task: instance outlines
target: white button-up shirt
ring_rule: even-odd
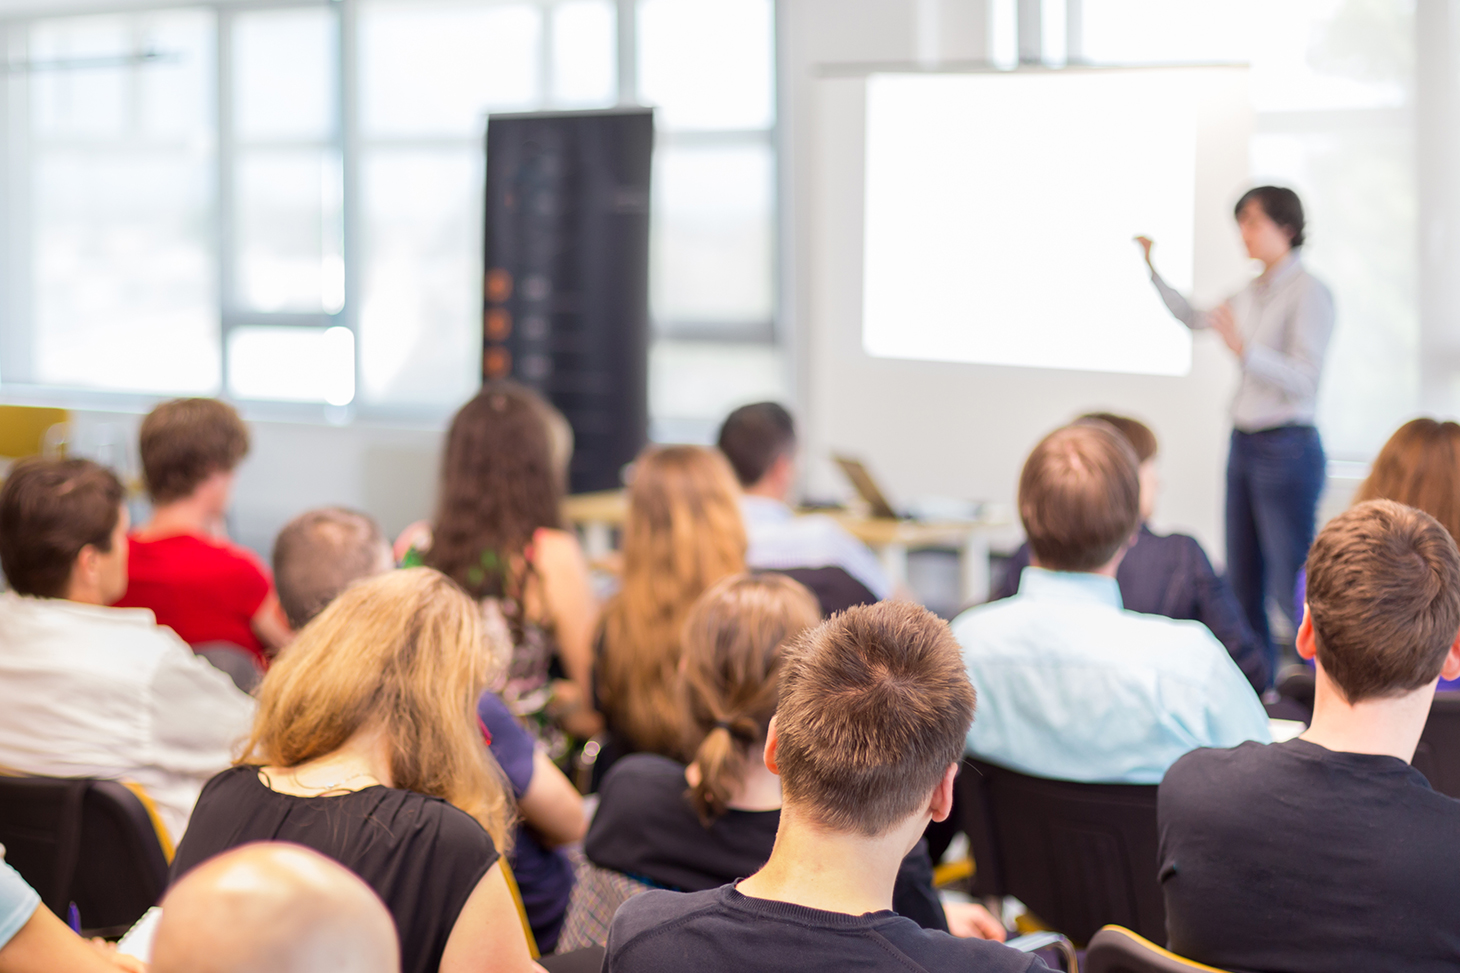
[[[1069,781],[1156,784],[1176,759],[1199,747],[1231,747],[1248,740],[1271,742],[1270,724],[1259,698],[1220,642],[1200,623],[1125,611],[1115,579],[1090,573],[1058,572],[1025,567],[1016,596],[965,611],[952,624],[977,694],[977,711],[966,745],[974,756],[1028,774]]]
[[[23,773],[45,776],[126,779],[140,784],[151,797],[174,842],[180,840],[204,782],[230,765],[235,747],[249,731],[255,708],[253,699],[238,690],[227,676],[194,653],[170,629],[157,626],[151,610],[110,608],[6,592],[0,595],[0,766]]]
[[[1313,424],[1316,412],[1316,400],[1323,363],[1334,326],[1335,314],[1331,291],[1303,268],[1297,249],[1227,300],[1246,348],[1241,362],[1242,378],[1230,408],[1234,426],[1245,433],[1292,424]],[[1152,280],[1171,313],[1193,330],[1210,327],[1208,313],[1194,309],[1185,298],[1153,271]]]

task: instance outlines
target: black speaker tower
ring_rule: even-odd
[[[510,376],[540,391],[569,418],[576,440],[569,482],[573,493],[620,487],[622,469],[647,442],[648,262],[650,179],[653,138],[652,112],[647,109],[493,115],[488,121],[484,261],[483,380]]]

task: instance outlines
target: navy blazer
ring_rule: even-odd
[[[1183,534],[1158,535],[1142,523],[1134,544],[1128,549],[1116,572],[1124,608],[1132,611],[1202,622],[1224,646],[1259,695],[1268,687],[1271,678],[1265,650],[1248,623],[1226,578],[1216,573],[1197,539]],[[1031,563],[1027,542],[1009,560],[1007,573],[989,600],[1006,598],[1016,594],[1022,570]]]

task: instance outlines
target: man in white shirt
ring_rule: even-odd
[[[966,611],[952,623],[980,701],[978,720],[968,734],[967,749],[975,756],[1031,775],[1084,782],[1158,783],[1171,763],[1192,749],[1271,741],[1269,725],[1261,702],[1220,642],[1200,623],[1125,611],[1114,574],[1139,522],[1138,464],[1130,443],[1104,422],[1082,421],[1053,432],[1035,448],[1022,469],[1018,503],[1031,550],[1031,566],[1023,570],[1018,595]]]
[[[14,467],[0,492],[0,563],[12,590],[0,595],[0,767],[34,776],[120,778],[140,784],[154,803],[174,843],[181,838],[203,783],[230,764],[234,747],[249,730],[255,704],[222,673],[194,654],[170,629],[157,626],[151,610],[109,608],[127,588],[128,517],[122,487],[113,473],[87,460],[35,460]]]
[[[748,540],[747,563],[752,568],[779,570],[834,568],[842,570],[878,600],[890,597],[894,589],[874,553],[831,518],[823,515],[797,516],[788,504],[796,479],[796,437],[792,416],[778,403],[764,402],[740,407],[729,415],[719,431],[718,446],[730,462],[744,491],[741,506]]]

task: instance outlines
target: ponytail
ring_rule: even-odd
[[[699,771],[699,782],[689,789],[688,796],[703,821],[709,823],[726,812],[729,802],[746,775],[754,746],[763,741],[762,729],[753,718],[741,717],[736,720],[717,719],[701,742],[692,760]]]

